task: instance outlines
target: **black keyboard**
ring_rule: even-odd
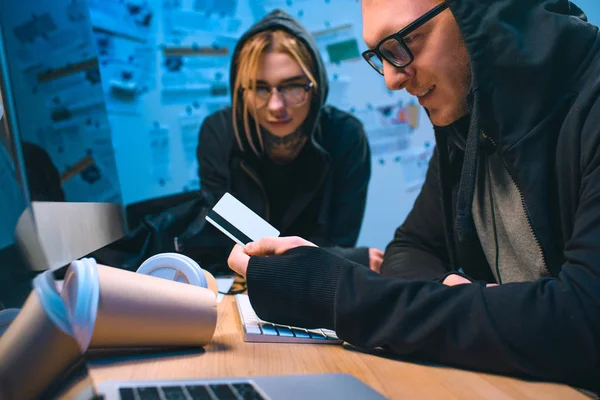
[[[237,400],[241,399],[256,400],[266,399],[254,388],[253,385],[247,382],[238,382],[234,383],[186,385],[178,386],[174,385],[166,386],[130,387],[119,388],[119,391],[121,400],[214,400]]]

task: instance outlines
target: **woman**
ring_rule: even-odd
[[[202,192],[214,201],[229,192],[278,229],[282,236],[300,236],[378,271],[384,254],[378,249],[352,248],[356,243],[363,217],[370,174],[370,152],[362,124],[351,115],[325,104],[328,88],[326,72],[315,43],[308,32],[294,19],[279,9],[266,16],[243,35],[236,46],[231,63],[232,106],[208,116],[201,127],[197,153]]]

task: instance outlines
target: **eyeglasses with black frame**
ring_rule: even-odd
[[[414,56],[404,40],[405,37],[432,19],[443,11],[449,6],[445,3],[441,3],[398,32],[387,37],[380,41],[374,49],[369,49],[362,53],[363,58],[380,74],[384,75],[383,62],[384,59],[397,68],[403,68],[409,66],[414,60]]]
[[[287,106],[295,108],[304,105],[309,98],[308,93],[314,86],[312,82],[307,83],[293,83],[272,87],[259,85],[253,89],[242,89],[247,90],[255,95],[255,104],[257,109],[263,108],[267,105],[274,90],[278,92],[282,97],[286,105]]]

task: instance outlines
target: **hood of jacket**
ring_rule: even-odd
[[[526,162],[535,163],[536,154],[519,154],[515,151],[523,142],[537,143],[541,146],[550,140],[549,136],[557,136],[565,116],[576,95],[582,88],[590,72],[590,65],[597,53],[598,39],[598,28],[588,22],[580,8],[566,0],[446,0],[460,28],[470,56],[472,75],[472,86],[468,96],[471,118],[467,137],[456,208],[455,230],[460,241],[465,240],[474,233],[471,211],[473,198],[478,154],[482,135],[492,141],[496,150],[516,169],[524,168]],[[525,187],[529,184],[524,177],[516,177]],[[510,171],[514,177],[519,172]]]
[[[231,95],[233,99],[233,84],[237,76],[237,68],[238,60],[241,50],[246,42],[252,37],[257,34],[264,31],[280,29],[288,32],[299,39],[305,44],[313,59],[316,67],[315,78],[317,85],[316,96],[313,97],[309,114],[303,126],[311,137],[314,144],[315,142],[315,136],[319,133],[318,125],[321,109],[325,104],[328,92],[328,80],[324,63],[312,35],[294,18],[280,9],[276,9],[265,16],[248,29],[241,37],[237,43],[232,58],[230,72],[230,81],[232,84]],[[243,132],[243,127],[240,122],[240,118],[236,118],[236,123],[239,124],[238,128]],[[245,135],[241,135],[244,146],[246,146],[245,139]]]

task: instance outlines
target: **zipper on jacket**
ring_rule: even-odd
[[[499,159],[501,160],[504,167],[506,171],[517,191],[521,200],[522,207],[526,217],[529,229],[537,245],[539,252],[541,256],[544,268],[547,274],[549,274],[549,270],[544,252],[540,242],[534,231],[532,222],[531,217],[528,212],[526,206],[525,200],[521,190],[517,184],[506,163],[504,159],[498,154]],[[484,132],[482,132],[482,137],[490,142],[494,148],[497,148],[495,141]]]
[[[263,196],[264,200],[265,200],[266,208],[265,216],[267,221],[271,220],[270,219],[270,207],[269,200],[263,185],[262,184],[260,180],[246,165],[244,161],[240,162],[242,168],[251,178],[259,187]]]

